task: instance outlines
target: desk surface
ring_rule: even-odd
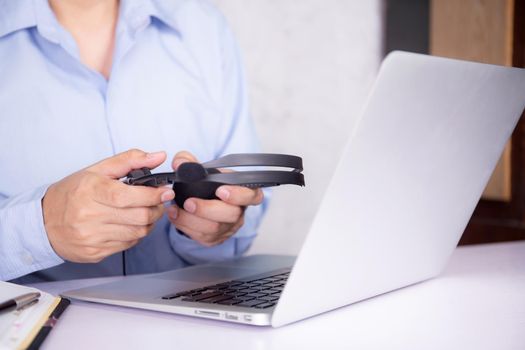
[[[80,302],[74,302],[66,311],[43,345],[43,349],[70,349],[125,348],[232,349],[337,349],[341,348],[418,349],[525,349],[525,242],[462,247],[457,248],[443,274],[438,278],[345,307],[278,329],[232,324],[222,322],[119,307]],[[120,278],[81,280],[37,284],[33,286],[55,294],[70,289]]]

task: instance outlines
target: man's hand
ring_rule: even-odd
[[[131,247],[136,244],[151,231],[153,225],[163,214],[162,202],[174,199],[174,192],[170,189],[127,185],[117,180],[128,174],[131,170],[145,167],[154,168],[164,162],[166,156],[165,152],[147,153],[137,150],[131,150],[102,161],[69,176],[50,186],[42,201],[44,221],[49,240],[56,253],[64,259],[75,262],[97,262],[108,256]]]
[[[263,192],[259,189],[251,189],[239,186],[229,186],[225,185],[217,188],[216,195],[221,200],[205,200],[197,198],[188,198],[184,204],[184,210],[174,206],[168,207],[168,215],[170,220],[175,226],[179,230],[183,232],[194,240],[205,246],[209,247],[222,243],[234,234],[241,228],[244,222],[244,211],[247,205],[259,205],[263,200]],[[187,152],[179,152],[174,158],[172,166],[175,171],[183,162],[197,162],[196,158],[191,154]]]

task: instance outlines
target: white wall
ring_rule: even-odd
[[[295,154],[303,157],[307,187],[283,186],[274,190],[272,204],[250,253],[266,252],[288,254],[296,254],[300,248],[345,142],[357,117],[378,69],[382,52],[383,13],[382,0],[213,0],[227,18],[239,41],[246,66],[252,111],[263,146],[263,151]]]

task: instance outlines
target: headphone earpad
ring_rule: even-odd
[[[177,177],[183,182],[197,182],[205,179],[208,173],[204,167],[200,163],[188,162],[180,165],[177,170]]]
[[[181,208],[183,208],[184,203],[188,198],[192,197],[204,199],[218,199],[215,195],[217,188],[224,184],[221,183],[205,181],[206,177],[205,175],[200,181],[184,182],[178,182],[174,183],[173,188],[175,192],[175,197],[174,202]],[[197,167],[190,167],[193,169],[187,169],[184,177],[188,176],[187,178],[195,179],[199,176]],[[182,166],[186,164],[194,164],[201,165],[197,163],[184,163],[177,169],[177,174],[182,178],[180,171]],[[221,172],[212,168],[207,170],[207,174],[214,174]]]

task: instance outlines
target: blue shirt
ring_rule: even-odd
[[[0,0],[0,154],[0,280],[23,282],[92,277],[121,274],[123,270],[121,252],[95,264],[79,264],[63,261],[53,250],[48,240],[43,221],[41,201],[49,185],[72,173],[98,161],[131,148],[137,148],[147,151],[166,150],[169,158],[157,171],[171,171],[170,162],[176,152],[187,149],[203,162],[225,154],[257,151],[256,135],[248,111],[244,79],[236,43],[222,16],[208,2],[199,0],[121,0],[112,69],[109,80],[81,63],[77,46],[73,38],[57,21],[46,0]],[[126,253],[126,269],[128,273],[147,273],[183,267],[187,265],[236,257],[246,251],[253,239],[265,205],[249,208],[245,213],[246,223],[233,237],[218,246],[207,248],[179,233],[165,216],[158,222],[151,234]]]

